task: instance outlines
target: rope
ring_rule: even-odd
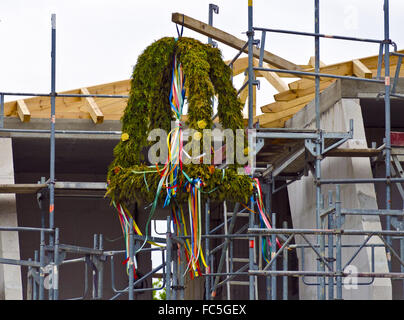
[[[176,26],[178,36],[178,38],[182,37],[184,24],[184,14],[182,17],[181,32],[179,31],[177,23]]]

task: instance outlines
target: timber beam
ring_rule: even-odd
[[[17,100],[17,113],[22,123],[23,122],[29,122],[31,117],[31,115],[30,111],[27,106],[24,100]]]
[[[181,25],[204,35],[238,50],[242,49],[246,42],[230,34],[219,29],[209,25],[201,21],[192,18],[180,13],[172,13],[172,22]],[[297,65],[270,52],[264,50],[263,59],[264,61],[271,65],[281,69],[296,70],[301,71],[301,68]],[[260,55],[260,50],[254,46],[253,55],[258,59]],[[248,54],[248,47],[243,51]]]
[[[94,123],[97,124],[102,123],[104,119],[104,116],[102,112],[95,101],[93,97],[84,97],[86,104],[87,109]],[[90,95],[90,94],[87,88],[81,88],[80,90],[82,95]]]

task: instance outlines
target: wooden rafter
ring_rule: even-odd
[[[177,24],[182,25],[192,30],[202,34],[227,45],[238,50],[242,49],[246,42],[234,36],[215,27],[209,25],[203,22],[187,16],[183,14],[179,13],[172,13],[172,22]],[[296,70],[302,70],[299,66],[268,51],[264,51],[263,60],[269,64],[276,67],[283,69]],[[260,54],[260,50],[254,46],[253,53],[255,57],[259,58]],[[248,53],[247,47],[243,52]]]
[[[314,68],[315,68],[315,56],[311,56],[308,62],[308,66]],[[325,63],[320,60],[320,67],[325,67],[326,65]]]
[[[60,97],[56,96],[55,104],[56,110],[56,119],[92,119],[87,106],[87,102],[84,98],[76,97]],[[104,116],[104,120],[120,120],[127,103],[127,98],[94,98],[96,104]],[[108,83],[87,87],[87,90],[93,94],[120,95],[128,95],[130,88],[130,79]],[[49,118],[51,105],[49,97],[34,97],[22,100],[25,104],[30,114],[30,118]],[[18,101],[5,102],[4,109],[4,113],[6,117],[20,117],[18,110],[22,108],[18,106]],[[58,92],[61,94],[82,94],[83,92],[79,89]],[[25,118],[28,121],[27,112]]]
[[[86,106],[91,117],[94,123],[98,124],[103,122],[104,118],[104,115],[98,106],[93,97],[84,97],[83,99],[85,100]],[[80,88],[81,94],[88,95],[90,94],[87,88]]]
[[[282,92],[288,90],[289,88],[288,86],[278,74],[274,72],[264,71],[255,71],[256,77],[262,77],[266,79],[278,92]],[[243,72],[245,72],[248,66],[248,57],[243,57],[236,60],[233,64],[233,76],[237,76]],[[253,60],[253,64],[255,67],[258,66],[258,59],[254,58]],[[264,68],[270,68],[271,66],[264,62],[263,65]],[[230,60],[225,62],[226,64],[230,64]]]
[[[285,116],[287,117],[280,118],[271,122],[266,122],[262,120],[260,121],[259,117],[263,116],[262,115],[258,115],[260,116],[255,117],[254,122],[259,121],[261,127],[272,128],[280,128],[284,127],[286,121],[292,118],[293,116],[294,115]]]
[[[285,91],[274,95],[275,100],[278,101],[289,101],[315,92],[315,88],[314,85],[309,87],[301,89],[291,90]],[[336,80],[330,80],[328,81],[321,81],[320,84],[320,90],[324,90],[326,88]]]
[[[245,71],[248,67],[248,57],[241,57],[243,58],[238,58],[233,64],[233,76],[236,76],[240,74]],[[225,61],[226,66],[227,65],[232,61],[230,60]]]
[[[372,71],[367,68],[360,60],[356,59],[354,60],[353,61],[353,74],[358,77],[363,78],[370,78],[370,80],[373,76]]]
[[[257,116],[257,120],[259,121],[260,127],[267,127],[268,124],[284,118],[290,116],[292,116],[303,108],[307,105],[307,103],[303,103],[298,105],[278,112],[272,113],[265,113],[261,115]]]
[[[240,92],[239,96],[239,100],[240,100],[242,104],[242,107],[243,109],[246,102],[248,95],[248,86],[247,86]],[[243,82],[243,86],[248,80],[248,75],[246,75]]]
[[[287,84],[279,77],[277,73],[268,71],[258,71],[257,77],[258,76],[264,77],[278,92],[283,92],[288,90],[289,88]],[[270,68],[270,67],[267,63],[263,63],[263,67],[266,68]]]
[[[261,107],[262,115],[256,115],[256,87],[254,86],[253,98],[254,116],[254,121],[259,121],[261,127],[283,127],[286,121],[290,119],[297,112],[306,106],[314,97],[314,77],[306,77],[290,83],[287,86],[283,80],[284,74],[264,71],[255,71],[255,76],[265,78],[279,93],[274,95],[275,102],[267,104]],[[127,103],[127,99],[101,98],[56,97],[56,118],[81,119],[91,119],[96,123],[100,123],[104,120],[120,120]],[[49,118],[50,112],[50,97],[35,97],[22,100],[18,100],[5,103],[4,113],[6,117],[17,117],[26,122],[33,118]],[[376,76],[378,55],[328,65],[320,64],[320,72],[338,75],[345,75],[369,78]],[[128,95],[130,88],[130,79],[119,81],[85,88],[66,91],[59,93],[82,94],[111,94]],[[233,75],[240,74],[246,70],[248,65],[248,57],[242,57],[235,61],[233,68]],[[336,80],[328,78],[320,78],[320,91],[322,91]],[[248,97],[248,86],[238,96],[244,107]],[[312,57],[306,65],[298,65],[302,69],[309,72],[314,72]],[[392,55],[391,59],[390,74],[394,75],[398,58]],[[268,68],[273,68],[272,63],[264,62],[263,67]],[[254,66],[258,66],[258,59],[254,58]],[[404,68],[401,69],[400,77],[404,77]],[[245,76],[243,84],[249,79]],[[382,76],[384,72],[383,65],[381,71]],[[398,53],[404,53],[401,49]],[[188,118],[185,114],[183,119]]]
[[[312,94],[306,95],[302,97],[297,98],[290,101],[282,102],[276,102],[265,105],[261,107],[261,111],[265,113],[266,112],[274,113],[277,112],[283,111],[287,109],[292,108],[305,103],[309,103],[310,101],[314,99],[315,95],[314,93]]]
[[[31,117],[31,113],[24,100],[17,100],[17,112],[19,119],[20,117],[21,122],[29,122]]]

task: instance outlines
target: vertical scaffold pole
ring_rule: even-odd
[[[172,249],[171,228],[171,217],[167,215],[167,223],[166,244],[166,300],[171,300],[171,271]]]
[[[223,208],[224,228],[224,234],[227,235],[228,233],[228,225],[227,216],[228,218],[227,209],[227,204],[225,200],[223,203]],[[229,254],[230,248],[229,244],[224,250],[225,250],[226,268],[226,273],[228,273],[231,271],[230,267]],[[227,300],[231,300],[230,286],[230,282],[228,280],[226,283],[226,298]],[[235,210],[233,214],[236,214]],[[225,238],[225,243],[227,243],[226,240]],[[213,269],[214,268],[210,269],[213,270]]]
[[[50,170],[49,193],[49,228],[54,229],[54,196],[55,174],[55,97],[56,91],[55,86],[56,78],[55,73],[56,75],[56,14],[51,14],[51,24],[52,28],[51,35],[51,97],[50,95],[51,103],[51,116],[50,123],[51,121],[50,136]],[[50,232],[49,239],[49,245],[52,247],[54,244],[54,235]],[[49,299],[53,299],[53,289],[49,287]],[[50,257],[51,262],[54,257]]]
[[[181,261],[179,265],[179,284],[180,288],[178,298],[180,300],[184,300],[184,296],[185,278],[184,274],[185,268],[185,241],[184,244],[179,246],[179,251],[180,261]]]
[[[402,236],[400,239],[400,259],[403,260],[404,260],[404,239]],[[404,278],[402,281],[402,293],[404,296]],[[404,267],[402,264],[400,267],[402,273],[404,273]]]
[[[333,247],[334,243],[333,234],[328,235],[328,251],[329,263],[332,268],[331,272],[335,269],[333,267],[334,265],[333,257],[334,255]],[[329,277],[328,280],[328,299],[333,301],[334,297],[334,281],[333,277]],[[328,217],[328,229],[330,229],[334,228],[333,215],[334,214],[329,214]],[[332,196],[332,192],[330,189],[329,193],[328,202],[328,206],[331,207],[332,205],[333,200]]]
[[[44,300],[44,290],[45,264],[45,235],[43,229],[40,233],[40,249],[39,260],[40,264],[39,273],[39,300]]]
[[[283,278],[283,300],[288,300],[288,278],[289,277],[285,276]],[[288,270],[288,248],[286,247],[283,251],[283,270],[286,271]],[[286,229],[288,228],[288,224],[287,221],[284,221],[283,224],[283,228]]]
[[[128,290],[128,299],[130,300],[134,300],[134,253],[133,224],[133,218],[130,218],[129,227],[129,261],[128,259],[129,267],[129,272],[128,279],[129,283]]]
[[[254,270],[255,265],[254,264],[254,258],[255,244],[256,240],[254,237],[250,237],[249,240],[249,268],[250,270]],[[249,278],[249,299],[254,301],[255,295],[254,276],[250,275]],[[254,226],[254,214],[250,213],[249,216],[249,228],[253,228]],[[254,211],[254,196],[251,196],[250,205],[251,212],[252,211]]]
[[[210,199],[208,198],[205,204],[205,234],[209,236],[210,228]],[[210,244],[209,237],[205,237],[205,253],[206,261],[208,266],[208,270],[206,270],[206,273],[210,273],[209,263],[210,259]],[[206,293],[205,291],[206,300],[210,300],[211,294],[210,281],[210,277],[206,277],[205,284]]]
[[[213,24],[213,13],[219,14],[219,7],[217,5],[210,3],[209,6],[209,12],[208,23],[211,27]],[[215,44],[211,37],[208,37],[208,44],[213,45],[211,46],[215,45]]]
[[[33,295],[32,299],[35,300],[39,299],[38,298],[38,292],[37,294],[38,288],[37,282],[34,277],[33,280]],[[38,252],[36,249],[34,252],[34,261],[36,262],[40,261],[38,259]],[[40,273],[40,268],[39,271]]]
[[[175,242],[171,245],[173,246],[172,255],[172,270],[173,268],[172,277],[172,282],[173,286],[172,295],[172,300],[177,300],[177,293],[179,286],[178,279],[179,281],[178,272],[178,244],[179,243]],[[177,234],[176,224],[173,224],[174,232],[174,234]]]
[[[4,128],[4,95],[2,94],[0,94],[0,128]]]
[[[180,261],[179,266],[179,288],[180,286],[178,297],[179,300],[184,300],[185,291],[184,293],[185,285],[185,276],[186,262],[185,251],[186,243],[186,239],[184,239],[184,243],[181,245],[179,245],[179,257]],[[177,228],[180,228],[180,230],[184,230],[184,225],[182,221],[183,220],[179,221],[178,220]]]
[[[54,257],[54,263],[52,273],[52,278],[53,296],[53,300],[58,300],[59,298],[59,268],[58,264],[59,258],[59,228],[55,228],[55,236]]]
[[[91,255],[90,258],[90,259],[92,262],[92,297],[94,300],[98,299],[98,270],[96,264],[94,264],[94,262],[95,256]],[[99,235],[95,234],[93,236],[93,248],[96,249],[98,248],[98,236]],[[129,266],[130,264],[130,260],[129,262]]]
[[[253,0],[248,0],[248,29],[247,33],[248,39],[248,129],[253,129],[253,83],[254,79],[253,62],[253,39],[254,35],[253,26]],[[249,237],[249,269],[253,271],[254,265],[254,259],[255,241],[254,237]],[[249,299],[254,301],[254,276],[249,276]],[[250,213],[249,218],[249,228],[254,228],[254,215]],[[254,200],[251,196],[251,209],[254,210]]]
[[[253,42],[254,38],[253,23],[253,0],[248,0],[248,30],[247,34],[248,38],[248,128],[251,129],[253,128],[253,83],[254,79],[253,62]]]
[[[55,99],[56,91],[55,87],[56,75],[56,14],[52,14],[51,18],[52,24],[51,47],[52,45],[51,54],[51,112],[51,116],[50,123],[51,121],[50,136],[50,171],[49,194],[49,226],[52,230],[54,227],[54,195],[55,173]],[[50,240],[53,236],[51,233]],[[50,245],[52,245],[52,241],[50,241]]]
[[[316,142],[316,160],[315,171],[316,175],[315,179],[316,183],[316,228],[321,228],[320,217],[321,184],[319,182],[321,178],[321,141],[320,136],[321,132],[320,121],[320,80],[319,76],[315,76],[315,101],[316,123],[316,128],[318,135]],[[315,36],[315,72],[318,73],[320,72],[320,41],[319,36]],[[325,297],[324,291],[325,287],[325,278],[320,276],[319,281],[319,286],[317,290],[317,296],[319,300],[323,300]],[[320,30],[319,25],[319,0],[315,0],[315,33],[319,34]],[[324,271],[324,264],[318,260],[317,265],[317,271]],[[317,238],[317,244],[320,245],[324,240],[324,236],[318,235]]]
[[[386,178],[390,178],[391,174],[391,136],[390,138],[391,132],[390,95],[390,71],[389,36],[389,0],[384,0],[384,26],[385,48],[385,106],[385,160]],[[388,211],[391,207],[391,186],[389,180],[386,183],[386,208]],[[391,271],[391,259],[390,250],[386,247],[387,258],[389,271]],[[391,229],[391,219],[390,215],[386,215],[386,229],[389,230]],[[386,239],[387,243],[391,245],[391,237],[387,235]]]
[[[103,281],[104,267],[104,263],[101,263],[102,260],[97,257],[98,261],[98,299],[102,299],[103,295]],[[98,249],[102,251],[103,249],[103,236],[104,235],[100,234],[99,235],[98,241],[99,239],[98,245]]]
[[[267,188],[267,192],[265,195],[265,207],[268,214],[269,215],[271,214],[272,210],[272,181],[270,180],[268,180],[266,184]],[[266,279],[266,299],[269,300],[271,299],[271,284],[272,278],[271,276],[267,276]]]
[[[341,301],[342,297],[342,249],[341,234],[340,232],[336,234],[336,271],[337,275],[336,280],[336,288],[337,286],[336,296],[337,299]],[[340,190],[340,186],[336,184],[336,197],[335,201],[336,215],[336,228],[337,230],[341,230],[342,226],[341,213],[341,205]]]
[[[272,258],[275,256],[276,252],[276,235],[272,233],[271,238],[271,261],[274,260],[271,266],[271,271],[276,271],[277,267],[276,262],[277,264],[276,258]],[[271,284],[271,290],[272,300],[277,300],[277,277],[275,276],[276,277],[272,277]],[[276,213],[272,212],[272,226],[275,230],[276,226]]]

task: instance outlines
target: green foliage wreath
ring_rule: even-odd
[[[243,120],[241,106],[231,80],[231,69],[223,62],[220,50],[191,38],[182,37],[178,39],[166,37],[155,42],[145,49],[139,57],[132,74],[130,95],[127,106],[121,119],[123,136],[121,140],[114,149],[114,159],[108,169],[108,187],[107,194],[113,201],[129,204],[135,201],[149,202],[154,200],[160,176],[158,171],[150,167],[144,157],[145,151],[151,144],[147,139],[149,132],[157,127],[170,132],[171,123],[174,119],[169,100],[174,56],[181,62],[186,77],[185,86],[188,90],[188,115],[187,124],[190,128],[201,131],[198,121],[204,121],[206,128],[212,128],[212,109],[211,102],[214,95],[218,96],[218,113],[219,121],[223,128],[229,128],[234,130],[243,128]],[[237,174],[237,165],[231,165],[224,172],[209,165],[197,164],[190,164],[183,167],[184,172],[191,178],[201,178],[205,184],[202,191],[205,197],[209,196],[212,201],[221,201],[225,200],[247,202],[252,193],[251,180],[248,176]],[[182,187],[176,198],[181,202],[187,199],[187,192]],[[180,177],[180,182],[186,182],[184,177]]]

